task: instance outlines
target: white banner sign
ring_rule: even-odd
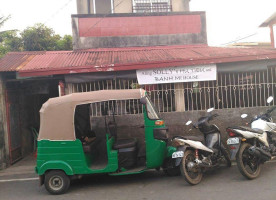
[[[216,80],[217,76],[217,69],[216,64],[211,64],[213,65],[208,65],[188,66],[178,67],[160,68],[141,70],[136,70],[137,77],[139,85],[152,84],[171,83],[186,82],[205,81],[212,80]]]

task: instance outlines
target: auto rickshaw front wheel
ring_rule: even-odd
[[[70,179],[63,171],[59,170],[51,170],[45,174],[45,179],[44,184],[47,191],[52,194],[57,195],[65,193],[68,189],[70,185]]]

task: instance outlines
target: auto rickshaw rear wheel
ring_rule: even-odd
[[[68,189],[70,185],[70,179],[63,171],[59,170],[52,170],[48,172],[47,172],[45,176],[45,180],[44,183],[46,190],[50,193],[56,195],[65,193]]]

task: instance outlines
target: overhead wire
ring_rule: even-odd
[[[225,43],[219,45],[226,45],[238,42],[238,41],[249,38],[258,34],[257,32],[254,33],[241,38]]]
[[[49,22],[51,20],[65,8],[74,0],[70,0],[68,1],[62,6],[54,13],[43,23],[45,24]]]

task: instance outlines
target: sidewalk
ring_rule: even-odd
[[[4,170],[0,170],[0,180],[6,179],[9,178],[29,177],[31,176],[32,177],[37,176],[35,173],[34,168],[36,164],[36,159],[32,154],[19,161],[13,165]]]

